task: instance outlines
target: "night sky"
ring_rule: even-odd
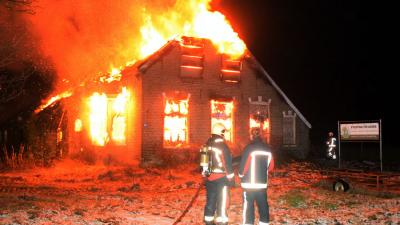
[[[337,131],[337,121],[382,119],[384,147],[391,151],[395,151],[395,128],[398,123],[397,114],[393,108],[398,101],[395,97],[397,82],[394,82],[395,73],[388,71],[389,65],[388,55],[383,53],[392,48],[389,43],[390,36],[386,30],[389,23],[382,7],[390,7],[370,3],[366,1],[344,0],[330,0],[326,1],[314,0],[299,1],[293,0],[258,1],[246,1],[235,0],[221,2],[222,10],[231,21],[235,29],[239,31],[241,38],[246,42],[249,49],[272,77],[313,126],[311,133],[313,144],[322,144],[329,130]]]

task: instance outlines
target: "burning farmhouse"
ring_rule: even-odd
[[[67,106],[68,124],[65,139],[68,143],[69,152],[92,150],[99,154],[113,155],[124,161],[137,163],[164,160],[180,160],[195,159],[200,147],[210,135],[213,126],[222,124],[226,129],[226,137],[234,156],[240,155],[244,146],[249,140],[249,132],[251,127],[261,127],[266,142],[270,144],[276,154],[287,154],[301,158],[306,156],[309,148],[309,136],[310,124],[249,51],[245,50],[240,57],[233,57],[219,52],[209,39],[182,37],[170,41],[152,55],[112,75],[121,77],[115,81],[94,83],[86,86],[69,98]]]

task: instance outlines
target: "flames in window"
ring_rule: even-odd
[[[108,97],[106,94],[102,93],[101,94],[96,92],[89,98],[89,119],[90,137],[93,144],[99,146],[103,146],[109,142],[111,137],[112,142],[118,145],[122,145],[126,144],[126,133],[127,111],[127,106],[130,94],[125,87],[123,88],[121,93],[114,97]]]
[[[225,134],[225,139],[230,142],[233,142],[233,129],[232,131],[233,125],[233,101],[220,101],[212,100],[211,103],[211,128],[212,128],[218,124],[220,124],[224,126],[226,130],[224,136]]]
[[[178,100],[174,99],[166,99],[164,113],[165,114],[164,119],[164,147],[181,147],[188,143],[188,107],[189,99]]]
[[[129,92],[127,92],[126,88],[123,88],[122,93],[119,94],[112,103],[113,110],[111,111],[113,112],[112,119],[112,128],[111,137],[114,142],[121,145],[126,144],[126,134],[127,112],[127,105],[129,97]]]
[[[253,128],[257,127],[261,129],[264,137],[265,138],[267,143],[269,143],[270,126],[270,122],[266,112],[264,113],[257,111],[257,112],[251,115],[250,118],[250,131],[252,127]]]
[[[82,121],[80,119],[76,119],[74,124],[74,128],[75,132],[79,132],[82,131]]]

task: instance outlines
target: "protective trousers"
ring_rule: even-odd
[[[336,159],[336,156],[335,147],[329,147],[327,151],[328,151],[328,158]]]
[[[254,190],[244,189],[243,196],[243,224],[246,225],[253,225],[255,220],[254,203],[256,203],[258,208],[260,218],[259,219],[259,225],[265,225],[269,224],[269,208],[267,200],[267,194],[266,189],[256,189]]]
[[[206,181],[207,200],[204,211],[204,221],[211,225],[214,220],[214,216],[216,212],[215,223],[228,223],[227,209],[229,205],[229,189],[227,185],[227,178],[226,177],[211,181]]]

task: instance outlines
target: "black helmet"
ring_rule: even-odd
[[[255,138],[260,136],[261,134],[261,129],[258,127],[254,127],[252,128],[251,128],[250,132],[252,137]]]

